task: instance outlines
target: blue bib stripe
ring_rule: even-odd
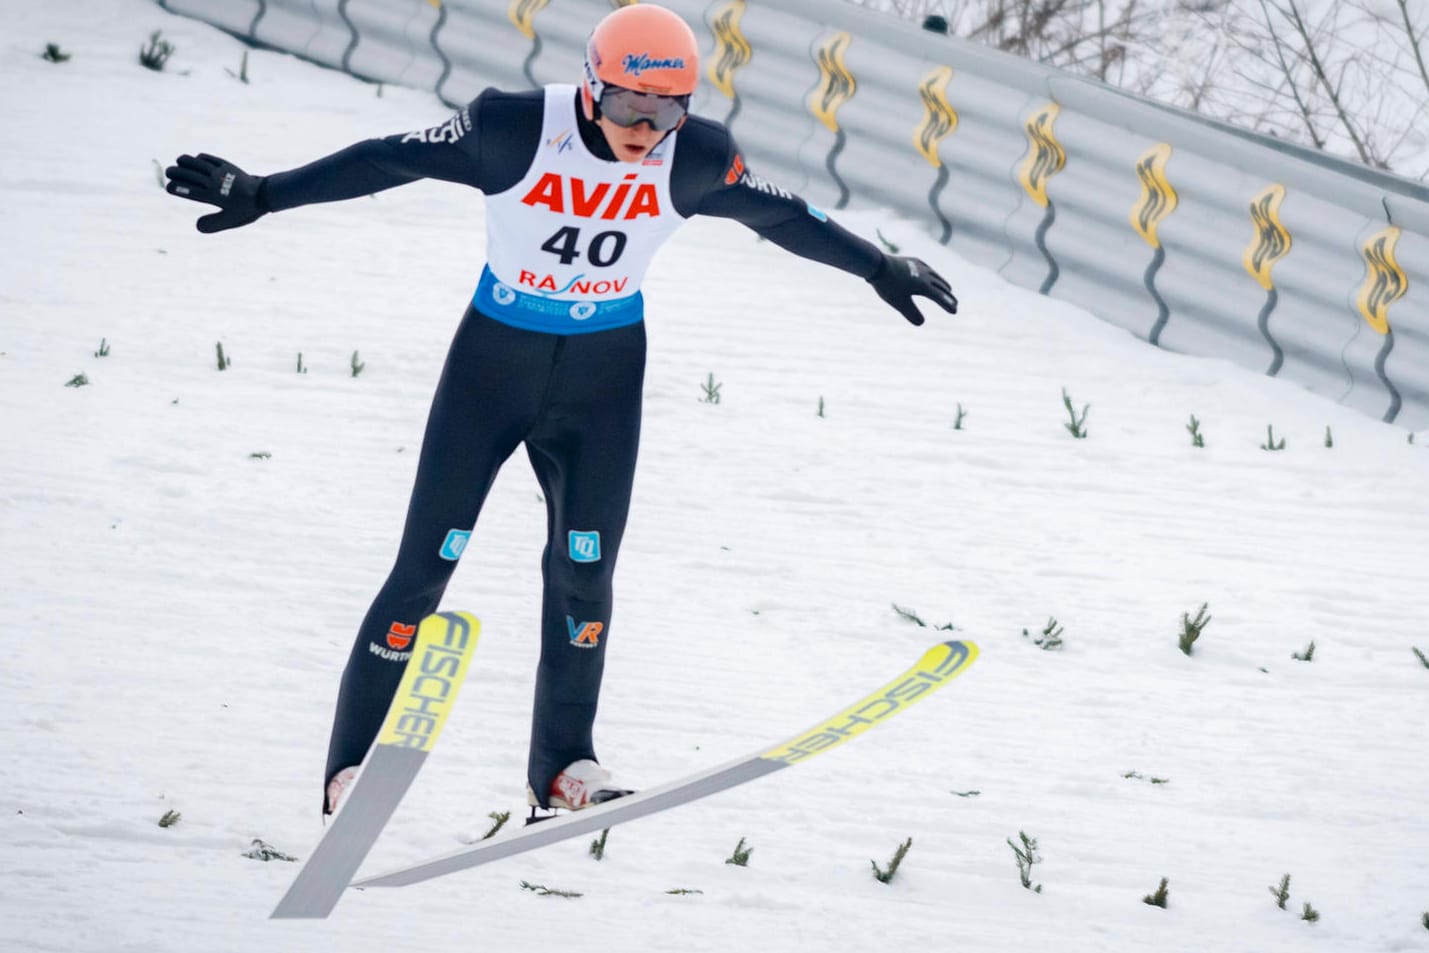
[[[483,271],[473,301],[473,306],[482,313],[504,324],[526,330],[567,335],[591,333],[635,324],[643,320],[643,295],[639,292],[623,298],[599,302],[562,300],[518,290],[500,282],[487,266]]]

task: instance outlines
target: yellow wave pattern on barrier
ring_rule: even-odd
[[[1366,278],[1355,300],[1360,313],[1373,329],[1381,335],[1387,335],[1390,331],[1388,316],[1389,308],[1408,292],[1409,280],[1395,258],[1395,250],[1402,231],[1398,226],[1391,226],[1370,237],[1362,247],[1361,253],[1366,265]]]
[[[1249,274],[1267,291],[1272,290],[1274,286],[1271,272],[1275,264],[1291,252],[1292,237],[1280,220],[1279,211],[1286,195],[1284,185],[1272,184],[1260,192],[1250,203],[1249,210],[1255,232],[1243,255],[1243,264]]]
[[[535,40],[534,18],[537,13],[549,4],[550,0],[514,0],[508,10],[508,17],[518,30],[530,40]]]
[[[1050,102],[1028,119],[1024,126],[1029,142],[1029,152],[1019,168],[1018,177],[1024,188],[1037,204],[1046,209],[1049,201],[1047,186],[1051,177],[1064,169],[1066,164],[1066,153],[1054,134],[1054,124],[1060,112],[1060,105]]]
[[[1140,157],[1134,167],[1142,188],[1141,196],[1131,213],[1131,224],[1148,244],[1155,249],[1160,247],[1158,230],[1161,223],[1174,212],[1179,202],[1178,194],[1167,178],[1166,170],[1173,149],[1168,143],[1159,143]]]
[[[839,130],[836,115],[839,108],[853,97],[857,89],[856,79],[845,64],[845,54],[853,39],[848,32],[839,32],[823,42],[816,50],[815,57],[820,69],[821,78],[819,86],[811,96],[809,104],[811,111],[826,127],[835,132]]]
[[[711,28],[715,38],[715,50],[708,63],[707,75],[712,84],[728,99],[735,99],[734,74],[752,60],[752,46],[743,34],[740,23],[746,8],[746,0],[733,0],[711,18]]]
[[[953,68],[946,66],[937,66],[920,81],[919,92],[925,111],[925,117],[914,131],[914,141],[919,151],[934,168],[943,166],[939,151],[940,142],[956,129],[959,115],[949,102],[947,88],[953,76]]]

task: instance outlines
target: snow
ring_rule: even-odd
[[[255,838],[302,857],[320,837],[319,785],[336,686],[354,631],[393,557],[429,396],[483,257],[481,196],[428,182],[339,205],[294,210],[215,237],[192,229],[199,208],[161,193],[155,169],[183,151],[211,151],[259,173],[292,167],[364,137],[431,126],[447,112],[427,92],[372,87],[278,54],[250,52],[248,86],[236,82],[240,43],[139,0],[7,5],[0,75],[7,144],[0,168],[0,420],[0,614],[8,623],[0,686],[0,951],[124,953],[344,950],[864,950],[897,946],[984,951],[1392,951],[1429,949],[1429,762],[1424,758],[1429,672],[1411,650],[1426,651],[1429,441],[1225,363],[1159,352],[1086,313],[1017,289],[938,246],[920,225],[867,209],[841,220],[932,262],[960,294],[962,311],[911,329],[857,280],[787,255],[728,222],[691,221],[656,260],[647,284],[651,346],[641,467],[623,557],[597,743],[619,778],[641,788],[769,746],[871,691],[948,633],[978,643],[983,657],[951,687],[868,736],[788,772],[611,832],[603,862],[580,839],[414,888],[349,894],[326,922],[268,922],[297,865],[244,858]],[[492,811],[520,811],[535,652],[544,505],[520,455],[502,472],[443,606],[476,611],[485,625],[472,674],[444,738],[364,869],[376,873],[484,834]],[[1039,894],[1022,888],[1009,842],[1023,830],[1040,843]],[[136,49],[158,28],[178,47],[165,73],[139,68]],[[1189,657],[1176,647],[1182,617],[1207,602],[1212,619]],[[1089,412],[1085,441],[1064,430],[1063,389]],[[914,844],[890,884],[871,876],[908,837]],[[1059,652],[1032,643],[1050,616],[1065,629]],[[741,837],[753,850],[747,868],[725,864]],[[1167,910],[1140,902],[1168,877]],[[718,405],[698,399],[708,374],[722,384]],[[74,55],[62,65],[38,57],[48,41]],[[1292,874],[1285,911],[1266,891]],[[1207,443],[1194,449],[1185,426],[1194,413]],[[1287,449],[1262,451],[1268,424]],[[583,896],[540,896],[521,881]]]

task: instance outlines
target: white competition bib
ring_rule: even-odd
[[[577,128],[574,85],[546,86],[541,139],[530,168],[515,187],[486,198],[488,261],[472,303],[486,315],[516,327],[559,334],[587,333],[636,323],[644,317],[640,284],[655,252],[684,220],[675,210],[670,197],[669,178],[677,134],[672,132],[640,163],[601,160],[586,150]]]

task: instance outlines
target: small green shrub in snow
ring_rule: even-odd
[[[920,627],[928,627],[928,624],[920,617],[916,611],[902,607],[895,603],[892,607],[896,614],[900,617],[906,620],[914,623]],[[939,631],[951,631],[956,628],[953,623],[949,622],[935,627]]]
[[[746,838],[741,837],[731,856],[725,860],[726,864],[744,867],[748,865],[749,858],[752,853],[752,847],[746,847]]]
[[[1314,641],[1312,640],[1304,651],[1292,653],[1292,659],[1307,662],[1312,662],[1316,646]]]
[[[1274,436],[1273,429],[1273,425],[1268,425],[1267,430],[1267,442],[1261,445],[1261,450],[1272,451],[1280,451],[1286,449],[1286,442],[1283,437],[1277,442]]]
[[[1033,637],[1025,627],[1022,633],[1024,637],[1032,640],[1033,644],[1046,651],[1062,649],[1064,643],[1061,637],[1064,631],[1054,617],[1050,617],[1039,635]]]
[[[1193,447],[1202,448],[1205,446],[1203,435],[1200,431],[1200,422],[1193,413],[1186,428],[1191,436]]]
[[[712,371],[708,376],[706,382],[702,383],[703,396],[700,399],[701,402],[712,404],[719,404],[721,399],[720,390],[722,386],[722,382],[716,382]]]
[[[1085,426],[1085,422],[1090,408],[1090,404],[1084,406],[1079,416],[1067,391],[1064,387],[1062,393],[1064,407],[1068,412],[1070,420],[1063,425],[1075,439],[1085,439],[1088,433]]]
[[[1038,841],[1020,830],[1019,835],[1020,845],[1008,837],[1007,841],[1015,856],[1018,867],[1020,881],[1023,887],[1040,894],[1043,886],[1039,883],[1034,885],[1031,878],[1032,867],[1043,860],[1038,852]]]
[[[589,848],[589,855],[596,860],[599,861],[603,859],[605,849],[608,838],[609,828],[605,828],[601,833],[600,837],[592,841]]]
[[[1168,887],[1169,883],[1166,877],[1161,878],[1159,886],[1155,892],[1144,897],[1142,901],[1146,904],[1159,907],[1163,909],[1167,908],[1168,902]]]
[[[139,63],[146,68],[155,71],[163,71],[169,58],[175,50],[174,45],[168,41],[163,39],[161,31],[156,30],[151,35],[147,46],[141,46],[139,56]]]
[[[298,859],[267,844],[260,839],[254,838],[250,848],[241,856],[265,862],[276,860],[288,862],[294,862]]]
[[[583,895],[578,892],[555,889],[546,887],[545,885],[535,884],[523,880],[519,882],[522,889],[534,892],[541,896],[553,896],[565,898],[578,898]]]
[[[71,54],[64,52],[58,44],[54,43],[47,43],[41,58],[49,62],[56,63],[62,63],[71,59]]]
[[[1194,644],[1212,618],[1205,614],[1209,604],[1204,602],[1198,611],[1196,618],[1192,620],[1187,612],[1182,614],[1182,630],[1179,636],[1179,648],[1187,657],[1192,654]]]
[[[893,878],[912,845],[912,839],[910,836],[897,848],[886,869],[882,868],[874,861],[870,860],[873,871],[873,875],[880,883],[889,884]]]
[[[1290,895],[1289,888],[1291,877],[1287,872],[1282,878],[1278,887],[1274,886],[1268,888],[1275,899],[1276,899],[1278,908],[1285,909]]]
[[[926,627],[927,623],[917,614],[915,610],[904,608],[893,602],[892,607],[893,611],[901,618],[914,623],[920,627]]]
[[[1161,785],[1168,784],[1171,779],[1153,776],[1147,777],[1132,769],[1121,776],[1126,779],[1142,780],[1154,785]]]
[[[480,839],[485,840],[489,839],[497,833],[509,820],[512,812],[508,811],[503,812],[493,811],[487,815],[493,821],[492,825]]]

